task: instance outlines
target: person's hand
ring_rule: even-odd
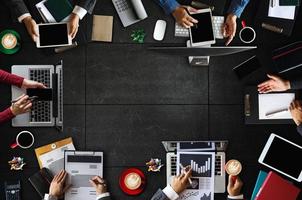
[[[53,196],[57,198],[62,198],[64,194],[71,186],[72,185],[66,185],[66,180],[68,175],[66,171],[65,170],[61,170],[53,179],[50,185],[49,194],[49,195]]]
[[[89,180],[90,183],[96,190],[97,195],[99,195],[107,192],[107,185],[105,180],[98,176],[93,177],[91,180]]]
[[[258,89],[259,93],[263,93],[276,92],[285,91],[291,88],[290,86],[290,82],[279,77],[274,75],[269,75],[269,74],[267,75],[270,79],[258,85]]]
[[[172,14],[175,19],[177,23],[186,28],[188,28],[192,26],[197,23],[198,23],[198,21],[189,15],[188,11],[191,12],[196,12],[197,10],[189,6],[179,6],[174,10]]]
[[[24,79],[22,84],[21,88],[25,89],[32,88],[46,88],[46,86],[44,84],[34,81],[26,79]]]
[[[38,28],[36,23],[34,19],[33,20],[31,16],[27,16],[29,17],[24,18],[22,22],[24,23],[29,35],[30,35],[33,41],[36,42],[37,38],[38,36],[39,38],[38,32]]]
[[[72,13],[70,17],[69,26],[69,34],[72,39],[75,38],[76,35],[78,31],[79,23],[79,19],[80,19],[78,15],[73,13]]]
[[[185,190],[189,184],[189,180],[187,180],[191,177],[192,173],[192,168],[188,167],[186,167],[185,170],[186,171],[185,173],[181,173],[180,175],[173,177],[172,181],[171,186],[176,193],[179,194]]]
[[[237,24],[236,19],[237,21],[237,16],[231,13],[232,14],[228,14],[228,15],[225,22],[223,30],[223,34],[226,39],[227,37],[227,40],[225,44],[227,46],[229,45],[235,36],[236,32]]]
[[[231,175],[229,175],[229,179],[227,189],[229,195],[232,196],[237,196],[241,194],[241,189],[243,185],[243,183],[240,178],[241,177],[236,176],[236,179],[232,177],[235,177]]]
[[[29,112],[32,106],[32,102],[29,100],[29,96],[28,96],[24,94],[18,98],[16,103],[13,103],[10,108],[10,109],[15,116],[17,116],[17,115]]]
[[[289,108],[294,121],[298,127],[302,122],[302,102],[298,100],[294,100],[291,104]]]

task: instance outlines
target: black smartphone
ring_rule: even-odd
[[[261,65],[257,57],[255,56],[253,56],[251,57],[245,61],[241,63],[235,67],[234,66],[233,70],[239,79],[241,79],[245,77],[255,71],[261,67]]]
[[[34,88],[36,89],[27,89],[27,95],[30,97],[37,97],[33,100],[42,101],[52,101],[53,97],[53,90],[49,88],[42,89],[38,88],[40,89]]]

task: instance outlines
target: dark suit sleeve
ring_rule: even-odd
[[[302,125],[301,123],[298,127],[297,125],[297,130],[300,135],[302,136]]]
[[[76,6],[77,5],[85,9],[90,14],[92,14],[94,8],[97,1],[98,0],[77,0],[76,2]]]
[[[11,11],[12,14],[15,19],[16,19],[22,15],[26,13],[29,13],[28,9],[23,0],[4,0],[5,4],[8,6]]]
[[[227,200],[235,200],[233,199],[227,198]],[[238,200],[245,200],[243,199],[235,199]]]
[[[302,87],[302,78],[298,79],[295,79],[290,81],[291,89],[301,89]]]
[[[100,198],[97,200],[111,200],[111,197],[109,196],[107,197]]]
[[[153,196],[151,199],[152,200],[169,200],[169,199],[160,188]]]

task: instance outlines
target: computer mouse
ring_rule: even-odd
[[[164,37],[166,29],[166,23],[167,25],[166,21],[162,20],[157,20],[156,24],[155,25],[153,36],[154,39],[158,41],[162,41]]]

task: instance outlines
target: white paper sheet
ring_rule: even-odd
[[[268,16],[271,17],[286,19],[290,19],[293,20],[295,16],[295,6],[279,6],[279,0],[275,0],[275,5],[273,8],[271,5],[273,0],[270,0],[269,8],[268,12]]]
[[[277,93],[275,94],[260,94],[258,95],[259,109],[259,118],[260,120],[277,119],[292,119],[292,117],[289,111],[281,113],[282,114],[277,114],[271,117],[267,117],[266,114],[289,108],[290,104],[295,98],[295,94],[293,93]]]

